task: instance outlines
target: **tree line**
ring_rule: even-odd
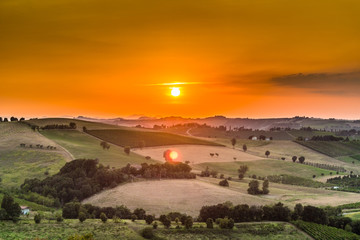
[[[140,168],[135,168],[129,164],[121,169],[115,169],[108,166],[106,167],[98,163],[98,160],[86,159],[77,159],[65,164],[57,174],[48,177],[43,180],[36,179],[25,179],[24,183],[20,186],[23,192],[34,192],[47,197],[59,200],[62,205],[75,199],[82,200],[107,188],[112,188],[121,183],[127,182],[133,179],[133,176],[141,177],[150,179],[153,178],[195,178],[196,174],[190,173],[191,169],[189,165],[182,163],[146,164],[148,163],[143,163]]]
[[[12,122],[23,121],[26,119],[23,117],[22,117],[19,119],[13,116],[10,118],[11,123]],[[9,122],[9,119],[5,117],[3,118],[4,117],[0,117],[0,122]]]

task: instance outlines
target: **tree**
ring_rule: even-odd
[[[188,229],[192,228],[193,224],[193,220],[191,216],[188,216],[186,219],[185,223],[185,227]]]
[[[267,150],[265,153],[266,157],[268,157],[270,155],[270,151]]]
[[[164,226],[165,228],[169,228],[171,226],[171,222],[170,218],[165,216],[164,220],[163,218],[162,221],[160,220]]]
[[[232,138],[231,141],[231,143],[234,149],[236,142],[237,142],[235,138]]]
[[[212,230],[213,226],[213,219],[212,218],[208,218],[206,221],[207,228],[211,228]]]
[[[39,224],[41,222],[42,218],[40,214],[37,214],[34,216],[34,220],[36,224]]]
[[[71,129],[76,129],[77,127],[76,123],[72,122],[70,122],[69,125]]]
[[[143,229],[142,233],[142,237],[144,237],[146,239],[152,239],[154,237],[153,230],[151,227],[146,227],[148,228]]]
[[[302,165],[304,163],[305,159],[306,158],[302,156],[300,158],[299,156],[299,161]]]
[[[225,179],[219,182],[219,184],[220,186],[229,187],[229,184],[227,180]]]
[[[10,195],[6,194],[5,194],[2,201],[1,205],[1,209],[3,209],[6,211],[2,214],[6,213],[5,218],[5,219],[12,220],[17,220],[19,217],[21,213],[21,209],[18,203],[14,202],[14,200]]]
[[[108,218],[107,215],[103,212],[100,214],[100,218],[103,223],[107,223],[106,222]]]
[[[251,180],[249,184],[249,186],[248,190],[247,190],[249,194],[255,195],[260,193],[259,186],[259,182],[256,180]]]
[[[238,168],[239,175],[240,176],[238,176],[240,180],[243,179],[245,174],[248,170],[249,169],[247,165],[241,165],[239,169]]]
[[[269,192],[269,188],[268,190],[269,186],[269,180],[267,179],[265,180],[264,180],[262,189],[262,193],[264,194],[268,194]]]
[[[82,211],[79,213],[79,217],[78,218],[80,222],[84,222],[87,218],[87,216],[86,212]]]
[[[297,156],[293,156],[292,159],[293,162],[296,162],[297,158]]]
[[[246,152],[247,150],[247,145],[245,143],[243,146],[243,151]]]
[[[147,224],[151,224],[154,220],[154,217],[151,215],[146,215],[145,220]]]
[[[8,119],[6,118],[4,118],[3,122],[8,122]]]
[[[146,215],[146,211],[145,210],[141,208],[138,208],[134,210],[134,214],[136,215],[137,219],[142,220],[144,219]]]
[[[130,153],[130,148],[131,147],[127,146],[125,148],[124,146],[124,151],[128,156]]]
[[[86,126],[83,126],[83,132],[87,132],[87,130]]]

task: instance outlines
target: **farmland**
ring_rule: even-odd
[[[355,155],[355,160],[358,153],[360,153],[360,142],[356,141],[357,142],[349,141],[351,142],[330,141],[299,141],[296,143],[298,143],[307,147],[314,150],[329,156],[334,157],[353,155]]]
[[[220,144],[195,138],[192,138],[163,132],[147,131],[134,131],[131,129],[124,129],[112,130],[107,129],[103,130],[88,130],[87,132],[92,135],[103,140],[123,147],[128,146],[133,147],[141,147],[142,144],[145,147],[161,146],[166,145],[190,144],[195,145],[207,145],[220,146]]]
[[[71,156],[58,145],[54,142],[44,137],[40,134],[32,130],[27,126],[21,123],[14,123],[4,123],[0,124],[0,176],[2,179],[2,185],[9,187],[15,187],[21,185],[25,178],[37,177],[42,178],[46,177],[45,172],[53,174],[59,170],[64,165],[66,161],[70,160]],[[55,150],[50,150],[45,148],[50,145],[58,148]],[[26,144],[26,147],[20,147],[21,143]],[[36,147],[36,145],[43,145],[43,148]]]
[[[66,239],[72,236],[88,234],[92,234],[95,240],[113,240],[118,239],[131,240],[144,239],[141,235],[141,230],[148,226],[143,220],[134,222],[127,220],[123,220],[117,223],[112,220],[108,220],[105,224],[98,219],[89,219],[80,224],[79,220],[66,220],[58,224],[53,220],[49,221],[45,220],[39,224],[35,224],[32,220],[23,220],[17,224],[10,222],[6,222],[0,223],[1,228],[0,235],[0,239],[12,240],[23,239]],[[217,240],[230,238],[237,239],[240,237],[245,240],[253,240],[251,239],[264,240],[286,239],[293,240],[305,240],[309,239],[302,231],[287,223],[264,223],[242,224],[236,224],[233,230],[226,230],[217,228],[211,229],[206,229],[205,223],[195,223],[194,228],[190,230],[180,229],[175,229],[175,225],[174,221],[169,229],[164,229],[161,223],[154,233],[157,239],[169,240],[186,239],[197,239],[202,240],[213,239]]]
[[[308,222],[300,221],[295,221],[294,224],[314,238],[314,239],[319,240],[327,239],[332,240],[353,239],[360,239],[360,237],[357,235],[353,233],[348,232],[344,230],[336,228]]]
[[[164,161],[163,155],[164,151],[169,149],[175,151],[179,154],[177,161],[185,162],[188,161],[192,164],[202,163],[207,162],[235,162],[234,157],[238,161],[256,161],[262,159],[262,158],[252,155],[245,153],[241,151],[230,148],[225,147],[196,145],[174,145],[176,146],[171,146],[149,147],[141,149],[133,149],[134,152],[144,156],[149,156],[154,159],[161,161]],[[212,152],[213,156],[209,154]],[[214,154],[217,153],[217,155]]]
[[[124,167],[127,163],[136,164],[140,164],[145,161],[149,163],[153,163],[156,161],[150,160],[145,160],[145,158],[135,153],[130,153],[130,155],[125,154],[123,148],[112,144],[110,148],[105,150],[100,146],[100,140],[85,133],[74,130],[45,130],[40,132],[46,137],[54,141],[65,148],[76,158],[88,158],[93,159],[97,158],[104,165],[109,165],[112,167]]]

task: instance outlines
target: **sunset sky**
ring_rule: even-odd
[[[297,115],[314,117],[360,119],[360,1],[356,0],[254,0],[248,1],[236,0],[47,0],[0,0],[0,116],[34,117],[55,116],[122,117],[134,115],[201,117],[217,115],[232,117],[291,117]],[[180,87],[181,94],[177,97],[171,96],[171,87]]]

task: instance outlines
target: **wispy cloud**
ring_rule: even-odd
[[[307,89],[314,93],[336,95],[360,95],[360,71],[354,71],[356,72],[333,73],[321,73],[303,74],[301,73],[276,77],[270,78],[270,83],[276,86],[280,86],[298,88]]]

